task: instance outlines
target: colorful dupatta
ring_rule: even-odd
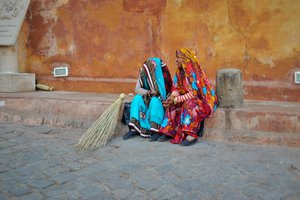
[[[177,58],[178,66],[173,81],[172,94],[176,95],[175,100],[177,97],[180,101],[168,107],[167,107],[163,121],[161,125],[160,132],[174,138],[169,142],[179,144],[189,135],[197,139],[201,122],[206,118],[211,116],[217,107],[217,97],[213,88],[204,72],[201,68],[194,52],[189,49],[184,48],[177,50]]]
[[[187,48],[182,48],[177,51],[177,56],[180,60],[182,68],[178,67],[176,71],[176,74],[174,78],[173,90],[177,90],[181,94],[187,93],[183,90],[182,81],[178,81],[178,77],[186,77],[188,81],[190,86],[190,90],[193,94],[200,102],[204,107],[208,116],[212,116],[214,110],[216,110],[218,101],[215,91],[212,85],[205,74],[200,65],[194,52]]]

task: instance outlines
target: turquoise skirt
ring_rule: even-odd
[[[162,103],[160,99],[156,97],[152,97],[150,101],[149,106],[147,107],[143,100],[143,99],[142,95],[138,94],[133,98],[131,105],[130,112],[130,119],[134,118],[138,121],[139,121],[141,128],[148,130],[150,130],[151,126],[150,122],[153,122],[159,125],[161,125],[164,115],[164,109]]]

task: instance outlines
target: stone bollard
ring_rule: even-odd
[[[15,1],[9,0],[4,1],[2,0],[0,4],[3,6],[0,11],[0,75],[0,92],[16,92],[35,91],[35,74],[29,73],[19,73],[18,53],[17,42],[17,38],[27,10],[30,4],[30,0]]]
[[[224,69],[217,71],[216,86],[216,92],[218,96],[219,100],[219,107],[222,108],[238,108],[243,106],[244,104],[243,84],[242,73],[240,70],[231,68],[227,68],[229,69]]]

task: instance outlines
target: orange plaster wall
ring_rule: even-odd
[[[56,90],[98,92],[128,93],[133,91],[139,68],[146,58],[154,56],[160,57],[168,64],[172,74],[175,70],[175,50],[181,47],[190,47],[196,50],[203,67],[210,78],[215,81],[215,71],[225,68],[237,68],[243,71],[244,78],[245,98],[254,99],[289,101],[300,101],[300,85],[294,84],[293,75],[296,70],[300,71],[300,1],[296,0],[218,0],[214,1],[200,0],[147,0],[141,1],[127,0],[32,0],[29,8],[18,39],[20,71],[36,73],[37,82],[54,86]],[[62,65],[69,66],[71,76],[63,78],[54,78],[52,74],[53,67]]]

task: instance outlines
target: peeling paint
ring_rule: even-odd
[[[55,35],[54,34],[51,29],[44,35],[44,36],[41,43],[39,47],[39,51],[41,55],[43,55],[47,57],[50,57],[55,55],[58,54],[57,49],[57,39]]]
[[[44,23],[49,23],[56,22],[58,18],[57,17],[57,10],[44,10],[46,11],[41,11],[40,13],[44,20],[43,24]]]
[[[76,45],[73,43],[72,42],[69,46],[68,51],[69,54],[73,55],[76,50]]]
[[[61,6],[69,3],[69,0],[58,0],[57,3]]]
[[[153,15],[157,15],[162,11],[166,4],[166,0],[145,0],[141,1],[131,0],[123,0],[123,7],[125,11],[127,11],[137,13],[144,13]]]
[[[183,2],[181,1],[183,0],[174,0],[175,6],[176,8],[180,8],[181,7]]]
[[[265,57],[257,57],[257,58],[261,63],[265,65],[269,65],[269,67],[270,69],[275,67],[275,64],[273,62],[273,58],[271,56],[267,56]]]

